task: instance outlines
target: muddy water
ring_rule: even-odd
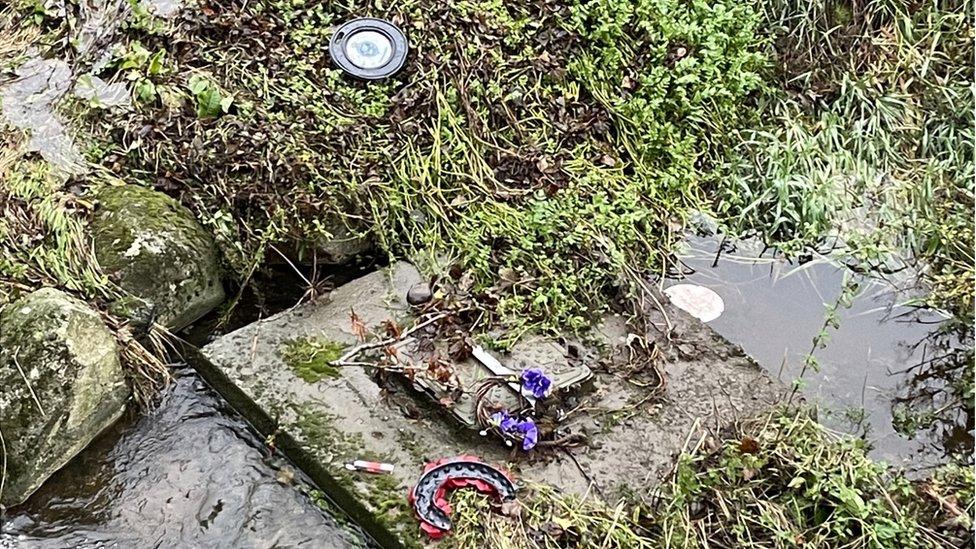
[[[826,348],[815,351],[820,371],[806,370],[801,392],[808,401],[819,404],[821,421],[834,428],[864,437],[873,446],[872,457],[918,472],[955,456],[973,456],[973,419],[971,412],[961,411],[943,390],[952,379],[941,379],[931,360],[939,357],[965,355],[956,337],[938,334],[945,317],[899,304],[907,299],[904,293],[893,292],[890,283],[862,280],[862,290],[850,308],[839,310],[840,328],[829,330],[830,340]],[[822,327],[826,303],[834,303],[843,288],[843,269],[822,261],[798,265],[772,259],[769,252],[760,257],[761,248],[746,244],[718,256],[719,241],[713,238],[689,238],[683,259],[688,270],[683,281],[699,284],[716,291],[725,301],[725,313],[709,324],[725,337],[741,346],[767,370],[790,384],[800,376],[805,356],[811,351],[812,340]],[[940,413],[934,425],[907,435],[895,429],[896,409],[900,406],[919,408],[929,403],[923,398],[916,402],[906,396],[935,394],[932,408]],[[666,286],[679,281],[668,280]]]
[[[265,445],[253,435],[245,423],[188,368],[178,368],[177,378],[155,410],[146,415],[130,414],[52,478],[24,505],[7,512],[0,535],[0,547],[75,548],[143,547],[246,548],[299,547],[322,548],[368,547],[361,533],[324,512],[308,497],[308,486],[288,463],[269,455]]]

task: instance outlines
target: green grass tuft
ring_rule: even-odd
[[[947,466],[937,471],[930,480],[911,482],[866,457],[862,442],[832,434],[804,412],[780,411],[743,423],[710,451],[704,441],[680,457],[675,471],[651,497],[636,493],[610,506],[595,499],[583,500],[555,492],[552,488],[530,484],[521,497],[520,513],[502,517],[487,499],[472,492],[457,492],[453,497],[455,531],[445,544],[459,549],[548,548],[556,547],[685,548],[724,547],[752,548],[825,547],[869,547],[899,549],[909,547],[964,547],[972,527],[974,470],[970,467]]]
[[[884,275],[910,264],[920,272],[920,285],[929,293],[920,303],[945,309],[964,319],[973,317],[974,289],[974,138],[973,2],[967,1],[927,3],[911,8],[901,3],[766,0],[756,3],[763,15],[761,30],[773,40],[766,91],[757,101],[759,118],[755,127],[737,133],[736,153],[726,158],[724,174],[714,185],[717,208],[735,235],[754,230],[768,243],[793,254],[812,248],[822,250],[840,246],[835,255],[859,272]]]

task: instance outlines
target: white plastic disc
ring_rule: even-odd
[[[709,322],[718,318],[724,311],[724,302],[718,294],[709,288],[692,284],[678,284],[664,289],[665,294],[675,306],[685,311],[704,322]]]

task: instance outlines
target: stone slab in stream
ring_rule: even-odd
[[[588,445],[546,456],[516,456],[498,440],[464,427],[435,403],[407,386],[389,385],[382,387],[361,367],[341,367],[330,375],[311,377],[295,371],[283,357],[292,342],[306,337],[350,347],[358,343],[350,321],[351,309],[368,327],[376,326],[388,319],[408,320],[407,290],[422,279],[412,265],[402,262],[339,287],[326,298],[294,308],[221,337],[205,347],[197,369],[260,430],[275,434],[268,438],[317,481],[372,534],[410,546],[419,543],[419,528],[405,497],[428,461],[458,454],[475,454],[492,463],[507,465],[521,479],[550,483],[567,492],[599,494],[610,500],[623,493],[647,493],[672,466],[675,457],[687,443],[708,432],[716,432],[737,418],[757,414],[782,398],[784,387],[770,378],[737,347],[720,338],[704,324],[665,304],[663,312],[652,313],[651,323],[673,325],[668,336],[653,331],[645,336],[662,354],[660,364],[668,381],[663,395],[650,398],[650,389],[624,379],[617,369],[591,365],[596,374],[580,401],[589,411],[573,420],[575,430],[587,433]],[[569,356],[598,357],[603,365],[627,363],[634,340],[622,316],[608,316],[585,345],[528,338],[507,354],[495,353],[503,364],[517,370],[522,363],[566,362]],[[396,464],[392,476],[347,471],[344,465],[359,458]]]

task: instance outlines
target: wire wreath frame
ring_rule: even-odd
[[[520,433],[505,432],[492,420],[492,416],[501,409],[493,406],[488,397],[493,389],[506,386],[513,381],[511,377],[505,376],[493,376],[483,380],[473,394],[475,405],[475,416],[478,424],[486,434],[490,433],[506,441],[510,441],[519,445],[523,444],[524,436]],[[536,443],[535,448],[546,448],[565,449],[582,446],[587,442],[584,434],[574,433],[552,440],[540,440]],[[507,410],[514,417],[527,417],[527,411],[532,409],[520,393],[519,397],[521,405],[516,411]]]

